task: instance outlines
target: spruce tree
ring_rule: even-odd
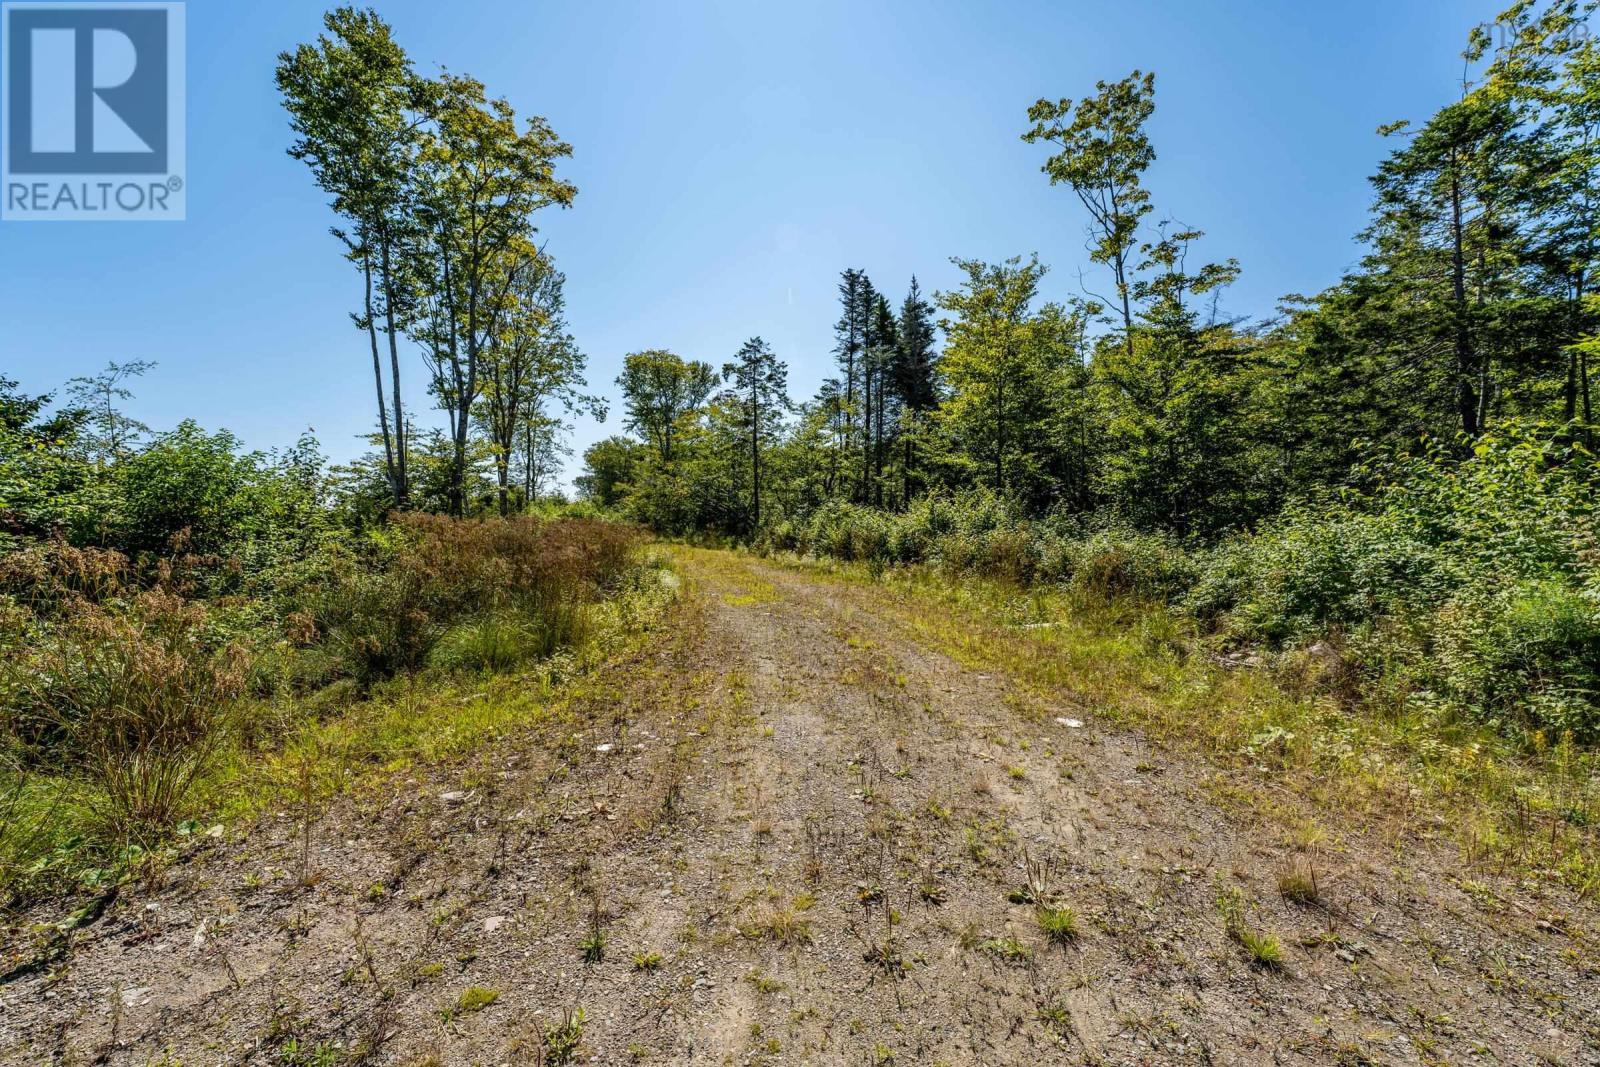
[[[763,450],[775,443],[782,428],[782,415],[790,406],[787,390],[787,368],[761,337],[751,337],[741,348],[733,360],[723,366],[724,378],[734,385],[727,398],[737,411],[736,422],[748,450],[752,491],[748,532],[760,529]]]

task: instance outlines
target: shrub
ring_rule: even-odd
[[[1460,571],[1441,550],[1418,539],[1406,525],[1389,516],[1355,513],[1342,508],[1323,513],[1294,507],[1263,532],[1228,541],[1206,557],[1186,604],[1202,618],[1222,621],[1225,628],[1240,636],[1281,643],[1367,622],[1380,615],[1402,613],[1431,605],[1460,579]]]
[[[1041,552],[1041,568],[1068,580],[1075,588],[1105,598],[1132,596],[1149,600],[1167,601],[1177,597],[1194,579],[1194,566],[1190,557],[1172,535],[1159,532],[1142,533],[1118,522],[1065,529],[1056,540],[1047,538],[1048,556]]]
[[[1600,609],[1580,591],[1550,579],[1506,582],[1497,587],[1465,589],[1440,609],[1432,625],[1436,654],[1426,662],[1440,689],[1454,707],[1473,710],[1478,717],[1498,725],[1526,730],[1569,731],[1584,741],[1600,737],[1600,712],[1593,700],[1600,688]]]
[[[584,606],[615,587],[633,564],[639,537],[633,528],[591,519],[541,520],[530,516],[457,521],[440,516],[416,514],[396,517],[390,527],[376,535],[363,556],[329,552],[321,565],[302,576],[284,599],[303,606],[316,633],[345,673],[365,685],[421,667],[442,640],[437,662],[480,670],[509,658],[518,662],[575,642],[582,634]]]
[[[209,766],[223,739],[231,706],[243,689],[248,659],[236,644],[216,644],[207,633],[208,616],[205,606],[157,588],[102,606],[82,599],[66,604],[11,663],[7,687],[17,707],[15,729],[37,763],[84,777],[104,792],[105,813],[118,831],[136,833],[170,825],[181,811],[192,785]]]

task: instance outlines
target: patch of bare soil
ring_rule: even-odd
[[[1395,850],[1339,831],[1338,813],[1319,812],[1326,838],[1215,806],[1210,768],[1099,725],[1071,707],[1027,707],[1005,679],[965,668],[911,641],[876,603],[879,592],[720,553],[688,556],[690,598],[659,647],[610,669],[576,720],[537,727],[478,756],[337,804],[312,829],[308,877],[301,878],[302,826],[291,812],[190,860],[158,887],[127,890],[54,967],[0,986],[0,1059],[7,1063],[521,1064],[566,1062],[688,1064],[1600,1063],[1600,997],[1591,908],[1463,871],[1456,852],[1422,842]]]

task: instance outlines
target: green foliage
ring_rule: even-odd
[[[1054,303],[1033,307],[1045,269],[1035,257],[1025,263],[1015,258],[994,266],[977,261],[954,261],[966,276],[961,289],[937,294],[948,342],[939,364],[950,395],[936,416],[957,447],[952,458],[965,475],[1000,493],[1015,493],[1031,500],[1047,500],[1052,440],[1051,423],[1067,385],[1082,325],[1072,313]]]
[[[328,521],[318,502],[314,463],[302,467],[304,498],[282,485],[296,464],[238,456],[226,435],[208,436],[188,429],[164,452],[178,469],[168,484],[207,486],[206,478],[259,502],[250,515],[211,506],[190,509],[214,532],[236,522],[236,555],[148,554],[137,563],[115,550],[33,541],[0,557],[0,893],[24,894],[91,878],[94,871],[128,862],[127,846],[160,842],[205,799],[204,784],[250,749],[274,745],[295,722],[340,706],[396,674],[428,667],[438,672],[515,670],[585,641],[595,605],[624,591],[635,567],[637,534],[630,528],[589,518],[559,516],[465,521],[406,514],[362,537],[305,539],[305,529]],[[143,452],[112,468],[114,478],[136,480],[125,471]]]
[[[228,555],[272,539],[303,539],[314,534],[323,521],[317,498],[320,461],[309,438],[276,465],[263,455],[241,453],[238,441],[225,430],[210,435],[188,420],[114,468],[112,482],[119,503],[110,537],[117,546],[130,554],[163,552],[178,549],[209,555]]]
[[[1187,602],[1232,640],[1292,645],[1344,630],[1351,635],[1352,652],[1378,682],[1420,701],[1513,731],[1571,732],[1582,739],[1600,736],[1600,574],[1592,519],[1600,478],[1593,456],[1580,440],[1512,421],[1479,439],[1467,459],[1441,447],[1365,468],[1370,489],[1318,508],[1295,508],[1254,536],[1225,543],[1209,556]]]

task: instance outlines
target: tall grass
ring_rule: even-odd
[[[336,706],[318,697],[325,690],[344,702],[398,675],[431,672],[505,671],[582,642],[590,610],[619,589],[636,562],[639,534],[633,529],[595,520],[516,518],[466,521],[404,514],[366,540],[335,542],[247,585],[257,596],[203,596],[230,561],[175,554],[135,561],[113,552],[46,542],[0,557],[0,871],[0,894],[33,884],[54,853],[85,841],[85,863],[96,864],[131,843],[151,844],[193,812],[200,785],[224,763],[237,764],[243,748],[267,749],[300,731],[298,723]]]

